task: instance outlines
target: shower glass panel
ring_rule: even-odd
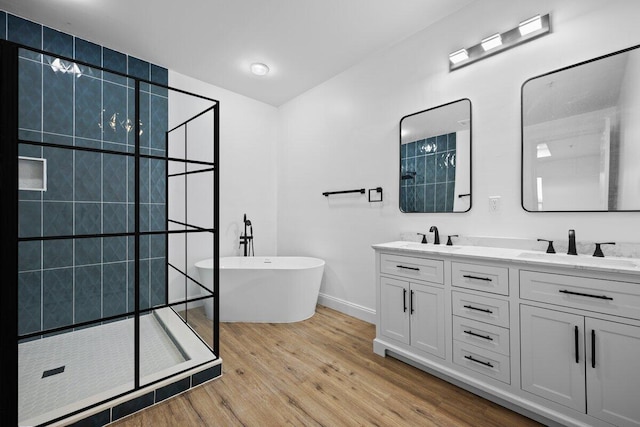
[[[131,394],[134,398],[173,378],[182,390],[219,375],[217,315],[206,316],[205,304],[215,311],[217,290],[204,288],[193,266],[197,260],[215,257],[218,239],[214,229],[218,223],[217,172],[218,103],[213,100],[38,51],[19,47],[17,80],[17,155],[46,161],[46,189],[17,190],[18,306],[16,312],[18,327],[18,425],[39,425],[63,420],[68,416]]]
[[[180,93],[169,92],[173,101],[169,110],[169,129],[166,140],[169,159],[167,189],[168,193],[168,227],[174,234],[169,234],[168,271],[168,293],[170,301],[180,298],[185,299],[197,299],[195,303],[173,307],[183,320],[197,333],[201,340],[216,348],[216,337],[210,325],[216,316],[214,306],[214,290],[206,288],[194,266],[201,259],[215,258],[215,234],[211,232],[215,227],[216,210],[213,195],[210,189],[215,188],[214,171],[214,146],[198,142],[215,139],[216,123],[216,114],[213,103],[203,99],[193,100]]]

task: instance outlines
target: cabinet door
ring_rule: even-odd
[[[381,319],[381,333],[388,337],[406,344],[410,343],[409,326],[409,294],[409,283],[404,281],[380,276]]]
[[[640,426],[640,327],[594,319],[586,318],[587,364],[587,382],[588,414],[618,426]]]
[[[411,345],[416,348],[423,351],[445,359],[445,336],[444,290],[441,288],[411,283],[410,287],[410,291],[411,331]]]
[[[584,317],[557,311],[521,305],[521,363],[522,389],[534,394],[582,412],[586,411],[585,400]]]

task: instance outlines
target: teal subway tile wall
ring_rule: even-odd
[[[403,212],[452,212],[454,204],[455,176],[456,162],[456,132],[411,142],[401,146],[401,208]]]
[[[0,12],[0,37],[50,54],[43,54],[21,49],[19,61],[19,136],[20,140],[58,144],[66,147],[42,147],[21,143],[18,150],[21,156],[47,159],[47,191],[19,191],[19,237],[72,236],[77,238],[19,242],[19,334],[27,334],[134,311],[134,238],[130,236],[99,236],[105,234],[135,232],[135,158],[129,155],[135,152],[135,80],[93,67],[57,58],[62,56],[162,85],[168,85],[167,69],[4,12]],[[165,136],[168,120],[168,89],[141,82],[139,129],[141,155],[165,156]],[[142,158],[140,168],[140,231],[160,231],[166,228],[166,164],[164,160]],[[140,236],[140,281],[141,309],[166,303],[166,239],[164,235]],[[77,151],[76,146],[111,152]],[[83,239],[77,235],[99,235]]]

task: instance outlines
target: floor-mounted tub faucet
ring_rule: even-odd
[[[577,255],[576,246],[575,235],[575,231],[576,230],[570,229],[568,233],[569,241],[568,250],[567,254],[570,255]]]
[[[440,242],[439,234],[438,230],[436,226],[431,226],[429,230],[429,232],[434,232],[434,244],[438,245]]]
[[[252,224],[250,220],[248,220],[245,213],[243,218],[244,226],[244,233],[240,237],[240,246],[238,247],[244,246],[244,256],[250,256],[253,249],[253,233]],[[247,232],[247,228],[249,228],[249,233]],[[254,250],[253,253],[255,255]]]

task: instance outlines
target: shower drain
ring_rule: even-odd
[[[64,372],[65,366],[62,366],[60,367],[44,371],[42,375],[42,378],[44,378],[58,374]]]

